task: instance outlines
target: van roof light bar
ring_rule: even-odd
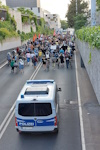
[[[54,81],[55,80],[29,80],[28,79],[27,84],[43,84],[52,83],[53,85]]]

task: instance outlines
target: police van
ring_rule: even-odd
[[[49,131],[58,132],[59,118],[58,99],[57,92],[62,90],[60,89],[62,88],[57,88],[56,82],[53,80],[28,80],[24,86],[18,97],[16,101],[15,112],[15,127],[16,129],[19,133],[24,132],[45,132]]]

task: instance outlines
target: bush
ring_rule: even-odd
[[[10,31],[15,31],[15,30],[14,26],[9,22],[11,21],[5,21],[1,22],[0,20],[0,28],[5,28]]]
[[[100,49],[100,26],[94,26],[96,27],[91,27],[83,28],[77,31],[76,30],[76,34],[77,38],[81,40],[82,41],[88,42],[90,46],[94,47],[92,48],[97,47],[95,48]]]
[[[9,38],[13,37],[17,37],[19,35],[14,31],[11,32],[5,28],[0,28],[0,41],[2,41],[4,39],[9,37]]]

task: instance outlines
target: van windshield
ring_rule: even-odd
[[[22,116],[48,116],[52,114],[52,112],[51,103],[20,103],[18,107],[18,114]]]

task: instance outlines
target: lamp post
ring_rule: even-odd
[[[77,4],[77,0],[76,1],[76,16],[78,12]]]
[[[91,0],[91,26],[95,26],[96,24],[96,0]]]

